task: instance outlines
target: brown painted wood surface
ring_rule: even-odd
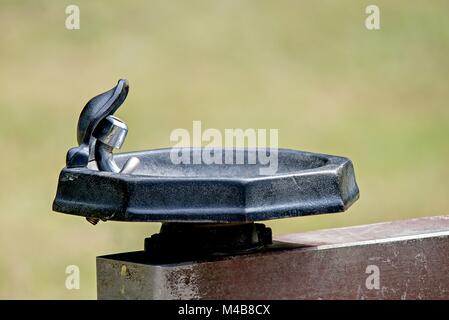
[[[141,261],[139,257],[142,253],[113,255],[97,258],[98,298],[121,299],[328,299],[449,299],[449,216],[432,217],[345,228],[325,230],[281,236],[276,238],[277,243],[273,248],[256,254],[237,256],[208,261],[166,265],[153,265]],[[378,288],[372,280],[374,268],[379,271]]]

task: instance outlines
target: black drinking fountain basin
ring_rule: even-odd
[[[94,225],[101,220],[148,222],[163,222],[160,232],[145,240],[145,252],[155,259],[177,259],[181,257],[192,258],[207,255],[234,254],[256,250],[271,244],[271,230],[256,221],[345,211],[359,196],[352,163],[348,158],[285,149],[267,150],[266,152],[277,152],[277,172],[270,174],[261,174],[265,165],[247,160],[257,158],[257,149],[210,149],[193,148],[176,150],[184,153],[191,159],[201,152],[219,153],[222,164],[207,164],[203,163],[175,164],[170,157],[173,148],[116,154],[111,153],[114,148],[121,148],[128,130],[125,123],[112,115],[126,99],[129,87],[126,80],[120,80],[114,88],[91,99],[81,113],[78,125],[78,146],[69,150],[67,154],[67,165],[60,173],[57,192],[53,207],[54,211],[83,216]],[[227,162],[225,156],[235,161]]]

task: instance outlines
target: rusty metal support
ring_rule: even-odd
[[[217,258],[200,261],[171,264],[151,264],[143,251],[97,257],[97,282],[99,299],[449,299],[449,216],[432,217],[287,235],[275,238],[273,245],[257,253]]]

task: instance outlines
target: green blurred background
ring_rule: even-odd
[[[53,213],[51,209],[59,172],[63,166],[67,149],[76,144],[76,124],[80,110],[91,97],[112,87],[121,76],[129,79],[131,88],[126,105],[118,114],[131,127],[124,151],[171,146],[169,135],[174,128],[191,128],[193,120],[201,120],[204,128],[278,128],[281,147],[348,156],[353,160],[361,193],[360,200],[344,214],[288,219],[269,223],[276,234],[449,213],[449,147],[449,1],[293,1],[230,0],[158,1],[2,1],[0,5],[0,144],[2,155],[0,170],[0,298],[95,298],[95,255],[142,249],[144,238],[158,230],[159,224],[106,222],[93,227],[82,218]],[[381,11],[381,31],[369,31],[364,27],[365,6],[377,4]],[[81,30],[65,29],[65,7],[76,3],[81,9]],[[81,290],[65,289],[65,267],[74,264],[81,269]]]

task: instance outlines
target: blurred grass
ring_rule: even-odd
[[[354,161],[361,194],[360,200],[345,214],[288,219],[269,223],[275,234],[448,213],[449,107],[449,5],[447,1],[375,1],[381,9],[381,31],[371,32],[364,27],[364,9],[371,1],[236,1],[137,1],[127,4],[121,1],[75,1],[81,10],[81,30],[65,30],[65,8],[71,1],[2,1],[0,5],[0,120],[0,143],[3,161],[0,167],[0,298],[95,298],[95,255],[141,249],[145,237],[157,231],[159,224],[103,223],[93,227],[80,218],[51,213],[51,207],[59,171],[64,165],[65,151],[75,144],[76,123],[79,112],[89,98],[113,86],[119,77],[130,79],[131,91],[125,107],[118,113],[131,127],[125,151],[170,146],[169,135],[174,128],[191,128],[192,120],[202,120],[204,128],[278,128],[282,147],[348,156]],[[66,265],[77,264],[81,270],[81,290],[67,291],[64,286]]]

